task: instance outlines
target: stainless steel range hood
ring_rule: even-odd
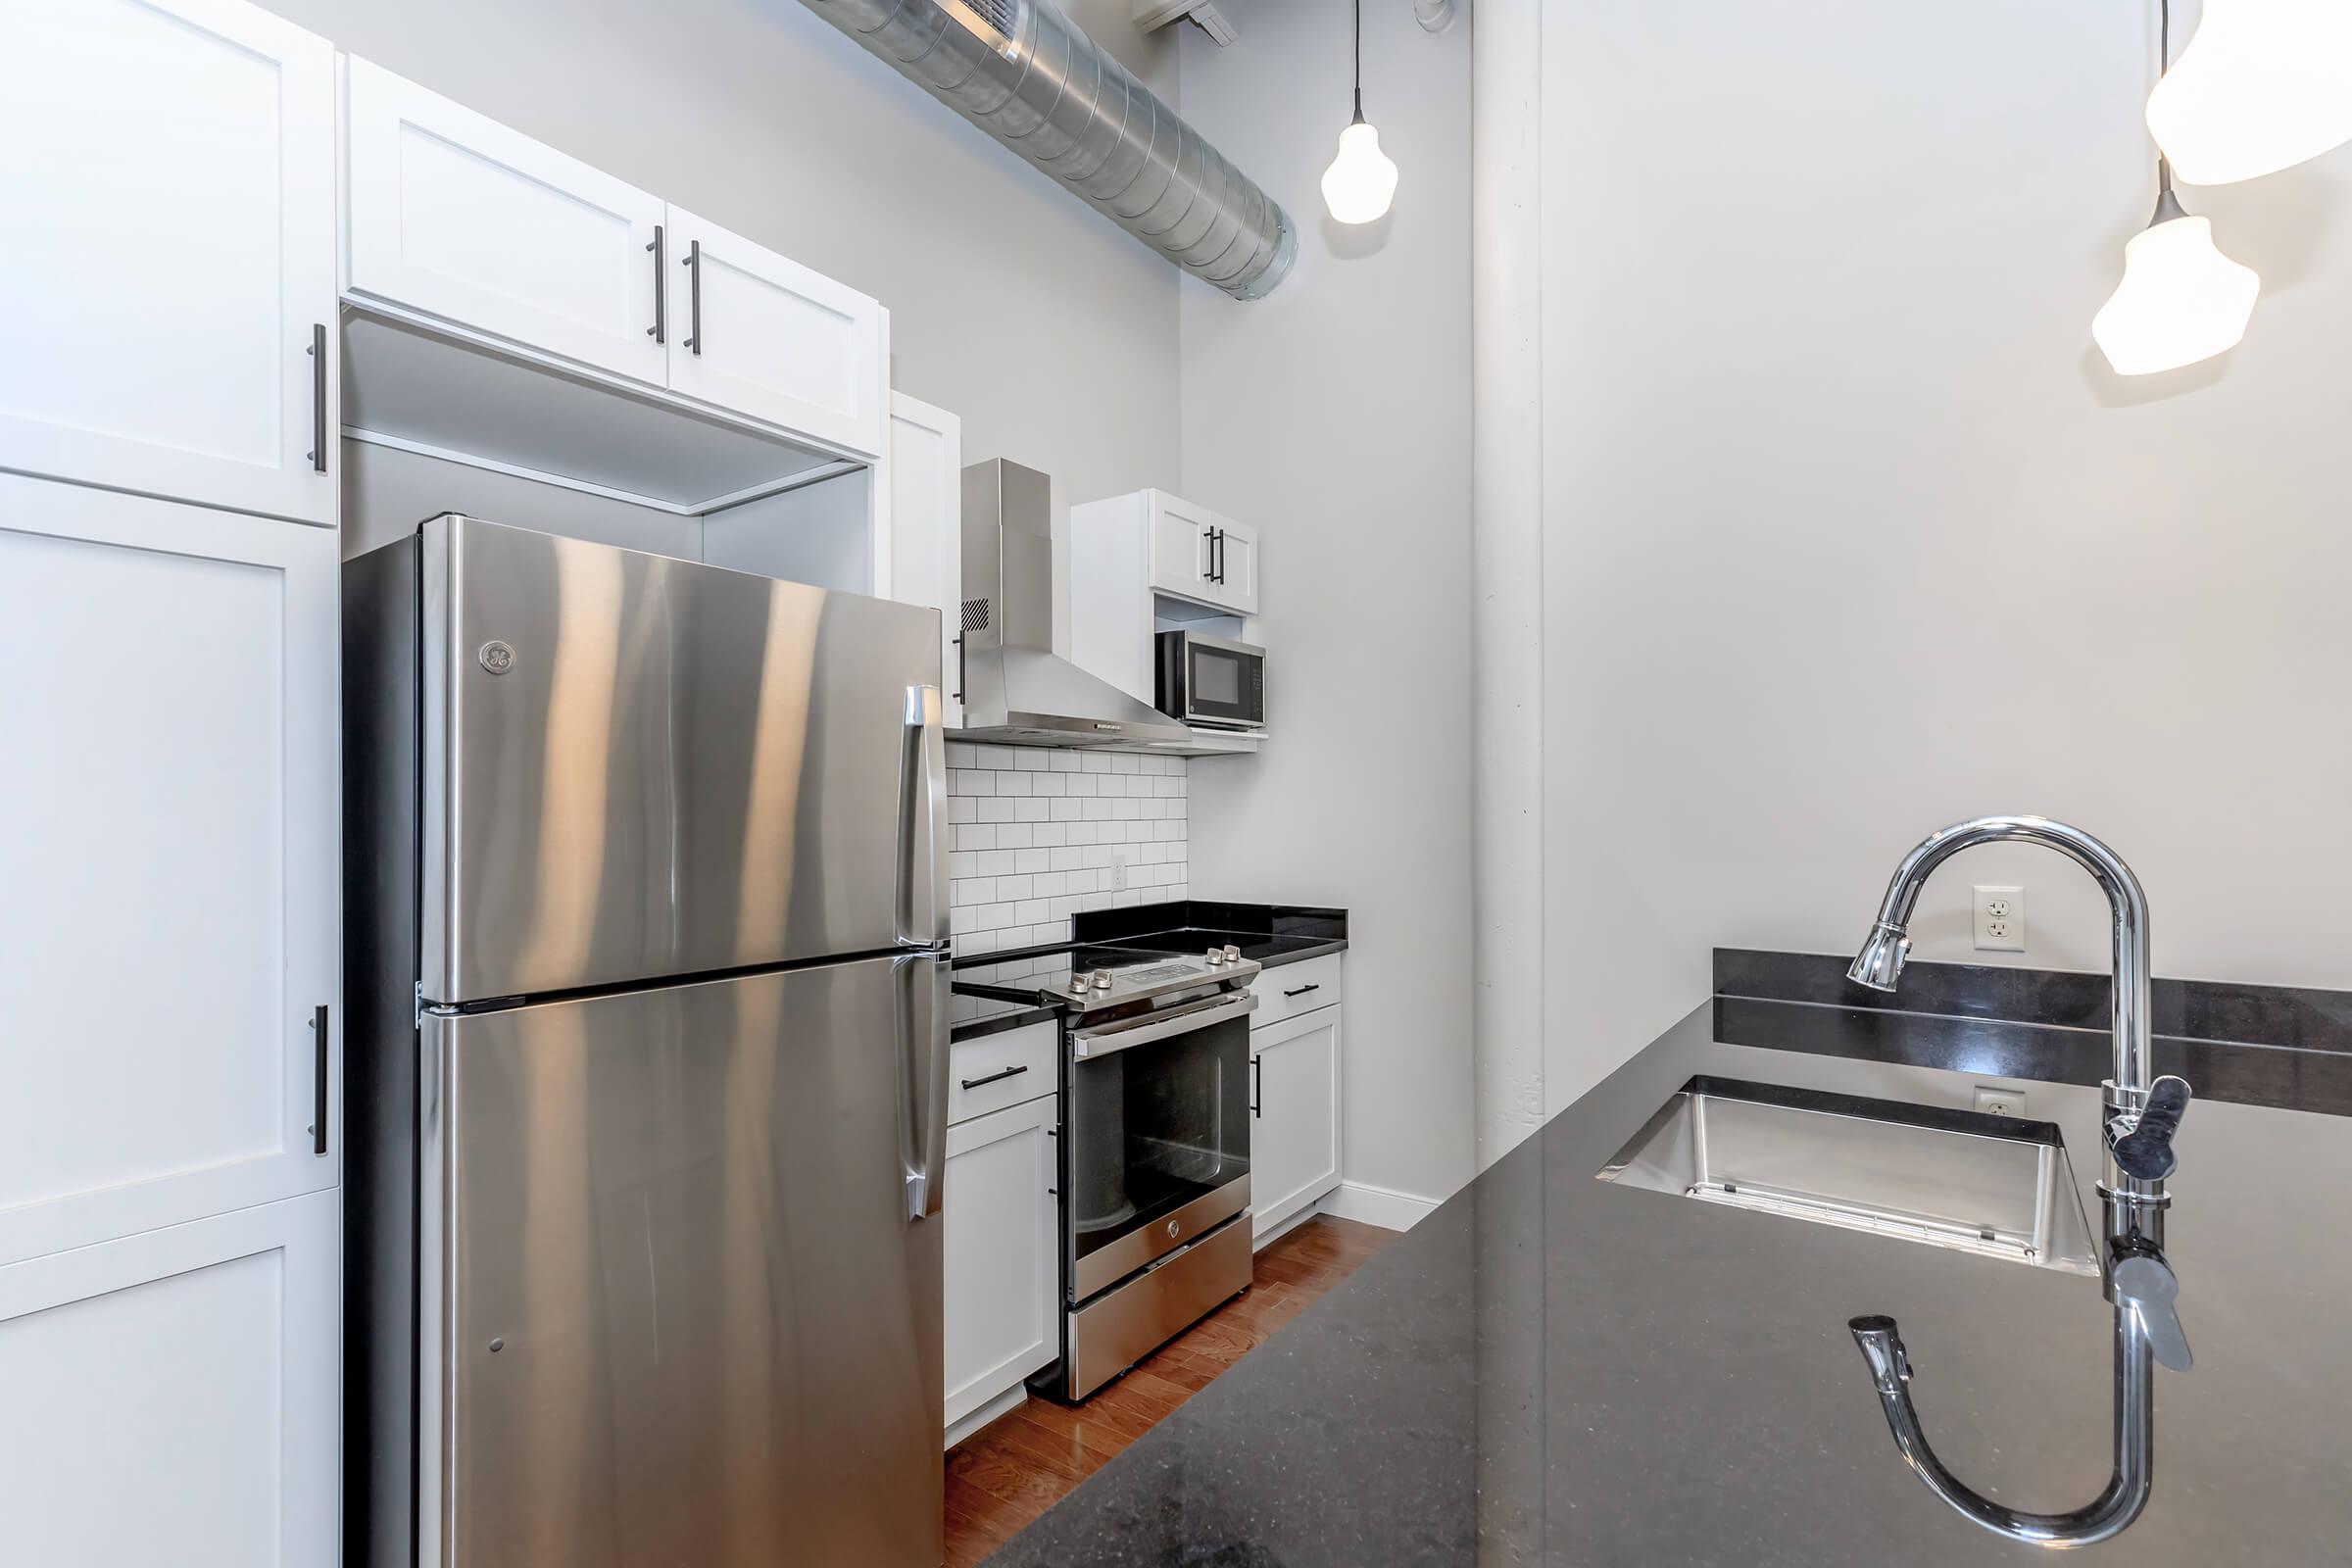
[[[1187,741],[1189,727],[1053,653],[1053,564],[1049,477],[1001,459],[970,466],[962,472],[962,675],[964,738],[1034,745],[1072,747]]]

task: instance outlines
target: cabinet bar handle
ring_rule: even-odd
[[[697,357],[702,356],[701,297],[702,293],[700,266],[701,248],[699,239],[690,240],[689,253],[681,264],[691,270],[690,292],[690,334],[684,341],[684,345]]]
[[[308,455],[317,473],[324,474],[327,470],[327,383],[326,326],[321,323],[315,323],[309,352],[313,360],[312,372],[314,404],[313,416],[313,449]]]
[[[1294,998],[1319,990],[1319,983],[1309,983],[1298,988],[1285,990],[1282,994],[1287,998]]]
[[[960,1080],[961,1088],[966,1092],[981,1086],[1004,1080],[1027,1072],[1029,1068],[1025,1063],[1008,1067],[998,1072],[973,1079]]]
[[[653,255],[655,262],[655,322],[647,331],[658,345],[666,345],[666,302],[665,238],[663,225],[657,223],[654,227],[654,238],[647,248]]]
[[[954,701],[960,702],[964,700],[964,687],[966,679],[966,660],[965,635],[959,635],[952,640],[957,652],[957,666],[956,689],[951,694]]]
[[[323,1157],[328,1152],[329,1083],[329,1007],[321,1004],[315,1008],[313,1020],[315,1058],[314,1154]]]
[[[1252,1080],[1252,1099],[1250,1108],[1253,1117],[1262,1117],[1262,1054],[1251,1058]]]

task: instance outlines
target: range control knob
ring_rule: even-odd
[[[1082,996],[1086,994],[1089,984],[1088,977],[1082,973],[1073,973],[1068,988],[1072,994]]]
[[[1206,964],[1212,967],[1220,967],[1226,962],[1222,948],[1212,948],[1206,950],[1204,956]]]
[[[1111,971],[1105,968],[1099,968],[1093,972],[1092,983],[1096,991],[1109,991],[1113,983]]]
[[[1224,961],[1228,963],[1238,963],[1242,957],[1241,950],[1237,946],[1227,945],[1221,950]]]

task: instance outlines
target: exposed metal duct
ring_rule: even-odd
[[[805,4],[992,135],[1073,188],[1126,229],[1195,275],[1241,300],[1262,298],[1284,279],[1296,259],[1296,233],[1285,212],[1048,0],[804,0]]]

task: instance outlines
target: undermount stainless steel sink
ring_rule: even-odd
[[[2100,1266],[2060,1130],[2053,1124],[1867,1098],[1698,1075],[1668,1100],[1597,1176],[1605,1181],[2094,1277]]]

